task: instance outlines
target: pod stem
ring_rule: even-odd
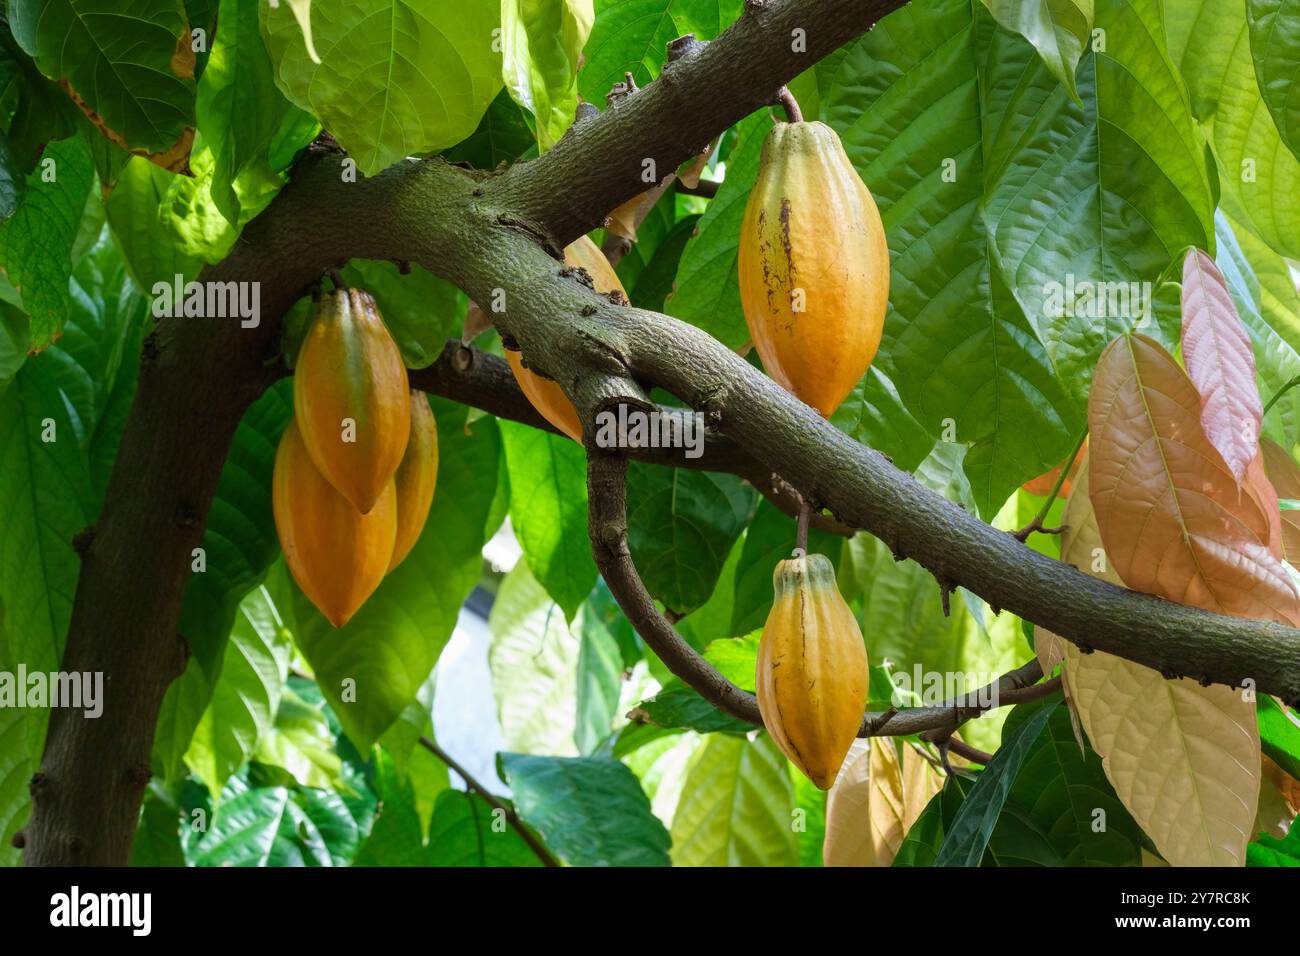
[[[776,95],[774,102],[782,107],[786,114],[787,121],[793,123],[803,123],[803,115],[796,99],[788,88],[783,86]]]
[[[802,556],[807,554],[808,533],[811,516],[811,508],[806,498],[801,500],[797,521],[795,552],[795,556]]]

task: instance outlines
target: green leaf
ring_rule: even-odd
[[[1296,87],[1296,65],[1300,60],[1300,3],[1295,0],[1247,0],[1251,54],[1260,91],[1283,141],[1295,156],[1300,157],[1300,92]]]
[[[791,765],[790,772],[794,788],[797,813],[802,813],[802,817],[796,816],[795,832],[798,840],[801,866],[823,867],[823,846],[825,835],[827,792],[820,789]]]
[[[13,106],[7,132],[7,139],[19,171],[24,175],[33,169],[46,144],[73,135],[81,115],[69,97],[54,83],[42,75],[36,65],[0,21],[0,95]],[[11,18],[15,11],[11,4]]]
[[[82,138],[75,137],[50,144],[37,167],[26,179],[26,199],[14,215],[0,227],[0,261],[14,286],[22,293],[23,306],[31,318],[31,348],[44,349],[58,336],[66,317],[69,301],[68,280],[72,273],[72,251],[93,177],[89,152]]]
[[[510,164],[535,154],[537,145],[531,128],[525,115],[506,90],[501,90],[482,117],[476,130],[461,142],[443,152],[442,156],[452,163],[464,163],[481,170],[495,170],[503,163]]]
[[[552,851],[574,866],[668,866],[669,834],[650,810],[650,804],[635,775],[620,762],[606,758],[573,758],[536,756],[502,752],[498,757],[501,773],[514,792],[516,810],[523,821],[539,833]]]
[[[909,830],[892,865],[896,867],[932,867],[944,840],[945,828],[950,825],[973,786],[973,781],[966,776],[955,774],[948,777],[942,790],[933,797]]]
[[[180,841],[181,816],[178,804],[161,786],[151,784],[144,797],[140,821],[136,831],[130,861],[131,867],[184,867],[186,863]]]
[[[481,796],[457,790],[445,790],[438,796],[429,830],[428,866],[449,867],[535,867],[543,865],[513,827],[508,826]]]
[[[379,803],[378,815],[354,862],[354,866],[427,866],[427,852],[424,846],[423,830],[415,803],[414,790],[411,781],[399,773],[391,756],[380,748],[375,753],[375,785]]]
[[[623,662],[619,642],[592,603],[588,602],[584,607],[577,626],[580,645],[577,664],[575,742],[580,753],[586,755],[593,753],[611,733],[619,715],[619,704],[622,681]]]
[[[7,135],[0,130],[0,224],[8,220],[20,206],[25,194],[26,185],[25,176],[18,163]]]
[[[993,760],[981,774],[947,831],[934,866],[974,866],[979,864],[1009,793],[1026,757],[1059,702],[1053,701],[1037,709],[1031,717],[1009,731]]]
[[[344,765],[336,749],[334,736],[326,712],[319,706],[301,696],[291,687],[284,687],[280,694],[273,724],[260,735],[252,755],[257,763],[282,770],[300,786],[327,789],[343,790]]]
[[[185,762],[212,792],[219,792],[228,778],[242,766],[274,724],[287,671],[291,648],[291,639],[265,586],[251,592],[241,603],[225,649],[220,679],[190,743]]]
[[[488,656],[504,745],[515,751],[575,755],[576,722],[578,713],[576,678],[581,647],[579,638],[566,624],[562,613],[531,574],[526,563],[520,562],[501,583],[488,620],[493,639]]]
[[[579,88],[582,98],[591,103],[603,103],[613,84],[622,81],[625,72],[631,72],[636,83],[641,87],[658,76],[665,62],[667,42],[687,33],[694,33],[698,39],[709,40],[719,35],[739,17],[743,0],[597,0],[595,24],[584,52],[585,65],[579,77]]]
[[[793,825],[794,793],[787,761],[767,735],[762,733],[754,739],[715,734],[695,753],[672,821],[673,863],[677,866],[798,866],[801,852]]]
[[[658,241],[649,260],[637,274],[634,283],[623,282],[629,290],[630,300],[635,307],[655,311],[663,311],[667,297],[671,294],[675,286],[681,259],[689,240],[694,234],[701,215],[687,215],[674,223],[667,234]],[[641,246],[640,229],[634,250]]]
[[[719,575],[717,583],[708,600],[700,607],[677,622],[676,628],[681,636],[696,649],[702,649],[715,641],[731,634],[731,624],[735,608],[735,592],[736,572],[743,550],[743,538],[733,544]]]
[[[536,117],[539,143],[543,150],[551,148],[572,122],[577,104],[577,75],[580,57],[594,21],[593,0],[506,0],[501,5],[501,44],[503,52],[503,72],[506,88],[518,104]]]
[[[408,368],[424,368],[440,357],[448,337],[458,336],[463,325],[467,304],[466,296],[453,285],[433,275],[417,264],[412,264],[409,274],[403,275],[392,262],[370,261],[353,261],[341,272],[347,285],[367,289],[374,297],[386,326],[398,345]]]
[[[106,201],[107,220],[133,278],[141,289],[152,290],[159,281],[174,286],[176,276],[181,275],[182,283],[194,280],[204,264],[200,257],[187,254],[172,241],[171,235],[164,233],[160,220],[160,208],[177,176],[139,156],[130,158],[120,173],[116,187]]]
[[[570,623],[595,584],[597,574],[587,535],[586,455],[582,446],[566,437],[509,421],[500,422],[511,486],[511,523],[532,573],[563,610]]]
[[[500,55],[493,51],[493,31],[501,25],[498,0],[463,0],[452,15],[439,15],[427,5],[406,0],[316,0],[311,7],[311,31],[322,61],[314,64],[304,44],[295,12],[286,3],[275,9],[261,5],[263,33],[276,71],[276,82],[292,103],[318,117],[356,161],[362,173],[369,176],[407,156],[452,147],[474,131],[482,115],[502,85]]]
[[[890,456],[895,466],[903,470],[913,471],[929,454],[937,436],[932,434],[914,418],[902,401],[894,384],[876,364],[868,372],[831,417],[832,424],[861,442]]]
[[[238,239],[240,223],[231,223],[218,210],[211,193],[215,179],[215,155],[200,132],[195,137],[189,161],[191,176],[177,176],[171,179],[160,207],[159,218],[165,239],[187,257],[197,257],[208,263],[216,263],[225,258]]]
[[[499,470],[502,466],[500,434],[494,419],[482,418],[467,429],[465,406],[430,399],[438,423],[439,473],[434,501],[423,532],[408,558],[387,577],[367,602],[343,628],[336,629],[294,588],[295,637],[350,740],[364,753],[417,696],[452,633],[462,604],[478,580],[482,569],[481,549],[497,528],[501,515],[496,505]]]
[[[28,708],[0,707],[0,866],[18,865],[20,853],[11,843],[13,835],[25,824],[30,812],[30,799],[28,785],[40,759],[39,741],[33,747],[33,723],[38,719],[44,725],[45,713],[38,714]]]
[[[1300,780],[1300,716],[1290,709],[1282,707],[1271,697],[1265,695],[1257,698],[1257,715],[1263,752],[1293,777]]]
[[[1094,12],[1092,0],[987,0],[983,0],[984,4],[1003,27],[1019,34],[1032,44],[1053,76],[1059,80],[1077,101],[1075,72],[1081,56],[1090,39]]]
[[[667,729],[690,729],[702,733],[722,732],[746,736],[754,731],[753,725],[724,714],[675,676],[668,681],[656,696],[640,703],[634,712],[636,719]],[[743,638],[715,640],[706,648],[704,658],[728,680],[743,690],[753,691],[756,680],[756,663],[759,634],[752,634]]]
[[[678,615],[688,613],[703,605],[712,593],[730,551],[752,516],[755,498],[753,488],[735,476],[682,468],[668,468],[632,463],[628,477],[628,541],[633,560],[650,593]]]
[[[1182,0],[1167,5],[1165,19],[1170,51],[1186,82],[1192,108],[1220,166],[1221,207],[1237,223],[1242,224],[1281,255],[1300,259],[1300,204],[1278,198],[1300,195],[1300,159],[1284,144],[1277,124],[1269,120],[1253,62],[1246,4],[1203,0]]]
[[[1252,341],[1261,396],[1267,401],[1300,373],[1300,296],[1286,261],[1246,229],[1236,227],[1221,211],[1216,216],[1217,253],[1216,261],[1223,273],[1230,293]],[[1269,410],[1264,422],[1264,433],[1286,448],[1300,441],[1300,391],[1293,390],[1282,396]]]
[[[196,125],[214,155],[210,198],[227,221],[240,226],[264,206],[283,184],[283,166],[276,168],[268,155],[279,130],[286,127],[296,130],[299,141],[290,148],[291,153],[312,139],[314,122],[289,103],[275,86],[274,72],[260,34],[257,0],[222,0],[219,13],[219,29],[197,90]],[[251,209],[243,209],[244,194],[254,199]]]
[[[795,541],[795,521],[765,499],[760,501],[754,518],[746,534],[744,546],[735,574],[735,594],[730,636],[745,634],[763,627],[774,600],[773,574],[779,562],[790,557]],[[838,569],[841,550],[844,539],[815,529],[810,529],[808,551],[826,555]]]
[[[1267,834],[1260,834],[1257,841],[1247,844],[1247,858],[1246,865],[1250,867],[1300,867],[1300,828],[1293,823],[1285,840],[1280,840]]]
[[[346,866],[356,849],[358,836],[356,824],[338,794],[323,790],[293,789],[278,787],[227,790],[214,812],[209,829],[198,842],[191,857],[195,866]]]
[[[173,0],[138,0],[128,5],[97,0],[12,0],[9,6],[11,16],[34,25],[35,57],[42,71],[53,80],[64,78],[98,116],[98,125],[125,141],[128,147],[157,153],[173,145],[193,120],[194,98],[193,59],[188,26],[180,4]],[[25,31],[20,40],[26,47],[29,37]]]
[[[728,158],[725,178],[694,230],[681,255],[675,288],[665,301],[668,314],[700,327],[729,347],[740,350],[750,341],[740,298],[738,281],[738,254],[740,227],[746,204],[757,174],[762,145],[773,123],[768,110],[761,110],[738,125],[738,142]]]

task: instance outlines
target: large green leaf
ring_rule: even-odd
[[[1032,716],[1011,730],[986,769],[982,772],[947,831],[934,866],[974,866],[980,863],[1012,786],[1029,752],[1059,702],[1055,701],[1036,709]]]
[[[155,749],[169,780],[175,779],[193,735],[220,677],[226,646],[241,600],[264,578],[280,549],[275,533],[270,491],[275,452],[281,434],[292,414],[292,382],[284,381],[265,392],[250,408],[236,430],[217,487],[201,544],[202,554],[195,557],[181,612],[180,629],[192,652],[186,670],[165,695],[155,739]],[[288,615],[288,603],[277,595],[275,599],[282,618]]]
[[[753,733],[753,725],[724,714],[675,676],[654,697],[640,703],[634,712],[636,719],[664,729],[690,729],[702,733],[724,732],[741,735]],[[741,638],[716,640],[706,648],[704,658],[727,679],[742,689],[753,691],[756,680],[758,634]]]
[[[488,657],[504,745],[512,750],[563,755],[576,755],[575,731],[578,712],[577,672],[581,651],[580,626],[569,628],[560,609],[531,574],[526,563],[520,562],[501,584],[488,619],[493,638]]]
[[[525,114],[509,95],[508,91],[502,90],[494,99],[472,134],[441,154],[451,163],[465,163],[482,170],[494,170],[503,163],[509,164],[536,153],[537,143]]]
[[[31,318],[30,329],[31,347],[37,349],[47,347],[59,334],[67,314],[69,299],[68,281],[72,273],[72,251],[93,177],[89,151],[80,136],[50,144],[35,170],[27,177],[24,202],[14,215],[0,226],[0,262],[14,286],[22,293],[23,306]]]
[[[215,156],[210,191],[212,201],[229,223],[241,224],[266,205],[283,184],[283,165],[272,161],[272,152],[291,154],[313,137],[315,122],[289,103],[275,86],[274,72],[260,34],[257,0],[223,0],[220,5],[217,35],[197,89],[196,125]],[[273,142],[285,132],[299,141],[289,144]]]
[[[739,17],[743,0],[597,0],[595,24],[585,50],[585,65],[579,77],[579,88],[582,99],[602,105],[613,84],[622,81],[625,72],[631,72],[636,83],[642,86],[658,76],[665,62],[667,42],[687,33],[693,33],[702,41],[716,37]]]
[[[20,856],[19,851],[12,846],[11,840],[15,832],[23,826],[30,812],[30,800],[28,785],[39,761],[39,751],[33,747],[33,736],[30,725],[38,715],[28,708],[0,707],[0,866],[16,865]]]
[[[163,788],[155,783],[146,791],[130,859],[131,867],[182,867],[186,865],[180,839],[181,816],[178,804]]]
[[[444,790],[438,797],[429,829],[428,865],[452,867],[537,867],[543,864],[514,829],[481,796],[457,790]]]
[[[265,586],[251,592],[241,603],[226,647],[220,676],[209,704],[198,724],[185,758],[186,763],[211,792],[219,792],[227,780],[257,748],[258,740],[273,727],[287,670],[292,641]]]
[[[507,89],[518,103],[535,115],[540,146],[545,150],[555,143],[572,122],[577,103],[577,75],[580,57],[594,21],[593,0],[505,0],[501,5],[501,42],[503,53],[503,73]]]
[[[4,24],[0,21],[0,94],[12,107],[6,138],[18,170],[24,175],[32,170],[47,143],[68,137],[74,133],[79,113],[72,101],[57,85],[42,75],[36,65],[19,46]]]
[[[186,282],[195,279],[203,264],[202,258],[187,254],[173,242],[170,235],[164,233],[160,221],[160,208],[176,175],[141,157],[131,157],[120,173],[117,184],[106,202],[107,220],[133,278],[142,289],[152,291],[159,281],[173,287],[177,274]]]
[[[344,627],[335,630],[295,587],[294,596],[295,636],[325,695],[351,741],[364,753],[419,694],[454,628],[461,605],[481,575],[481,547],[495,531],[501,515],[496,506],[499,470],[502,464],[500,435],[495,420],[483,418],[466,428],[466,407],[431,399],[438,425],[439,465],[437,492],[423,532],[408,558],[387,577],[366,603]]]
[[[354,862],[355,866],[427,866],[427,853],[412,782],[399,773],[391,756],[378,748],[375,752],[375,788],[379,801],[377,817]]]
[[[599,607],[588,601],[577,624],[580,647],[577,661],[575,743],[580,753],[586,755],[593,753],[608,738],[620,716],[619,704],[622,687],[623,660],[619,641],[599,612]],[[593,590],[593,598],[602,592]]]
[[[36,60],[44,73],[52,79],[65,79],[90,109],[94,110],[102,127],[133,148],[155,153],[170,147],[193,121],[194,98],[193,57],[188,25],[181,5],[174,0],[12,0],[8,8],[13,19],[34,23],[34,34],[18,36],[25,47],[34,36]]]
[[[742,349],[750,339],[740,299],[738,280],[738,249],[741,219],[756,177],[763,143],[773,123],[769,111],[763,110],[738,125],[738,142],[728,158],[725,179],[697,224],[681,255],[674,287],[664,303],[669,314],[700,327],[731,348]]]
[[[289,686],[282,689],[272,725],[266,728],[256,741],[256,748],[251,755],[257,764],[283,771],[282,780],[292,779],[298,786],[334,790],[346,793],[346,779],[350,765],[341,758],[330,716],[314,686],[295,681],[296,686]]]
[[[745,542],[735,573],[734,607],[729,634],[712,637],[738,636],[763,627],[774,600],[773,575],[778,563],[791,557],[795,542],[796,522],[765,499],[758,504],[754,520],[746,533]],[[808,551],[826,555],[838,569],[844,538],[814,529],[809,532]]]
[[[511,523],[533,575],[563,610],[565,617],[571,622],[595,583],[597,574],[587,535],[586,455],[583,447],[569,438],[504,420],[501,425],[511,489]]]
[[[341,798],[331,791],[281,787],[249,788],[235,779],[227,787],[213,815],[208,829],[191,852],[191,860],[195,866],[336,866],[349,864],[360,836],[355,822]]]
[[[1185,79],[1194,112],[1208,138],[1221,170],[1222,208],[1237,222],[1249,229],[1281,255],[1300,259],[1300,203],[1287,199],[1300,194],[1300,160],[1285,144],[1262,96],[1252,58],[1246,3],[1215,0],[1166,0],[1165,13],[1170,53]]]
[[[315,0],[310,9],[311,34],[322,61],[312,62],[294,12],[287,3],[275,8],[261,5],[263,31],[281,90],[295,105],[315,115],[343,145],[365,175],[371,175],[408,155],[451,147],[472,133],[502,84],[500,54],[493,49],[493,32],[500,24],[499,0],[462,0],[452,12],[409,0]]]
[[[548,847],[570,864],[580,866],[669,866],[669,834],[650,810],[650,804],[635,775],[620,762],[606,758],[570,758],[501,753],[498,758],[502,776],[511,786],[519,816],[542,836]]]
[[[755,494],[752,488],[735,476],[682,468],[669,468],[632,463],[628,477],[628,543],[635,564],[650,593],[674,613],[687,614],[704,604],[712,593],[728,555],[753,514]]]
[[[753,739],[715,733],[695,754],[672,821],[673,864],[679,866],[798,866],[801,852],[793,826],[794,794],[786,758],[765,733]]]
[[[1032,44],[1048,69],[1076,98],[1075,71],[1090,37],[1094,11],[1092,0],[984,0],[984,4],[1002,26],[1021,35]]]
[[[1250,42],[1256,77],[1266,105],[1284,142],[1294,155],[1300,158],[1300,90],[1296,85],[1297,64],[1300,60],[1300,3],[1295,0],[1247,0]]]

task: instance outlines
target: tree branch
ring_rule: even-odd
[[[421,736],[418,743],[459,775],[465,782],[468,789],[477,794],[495,810],[502,812],[506,820],[542,863],[545,867],[559,867],[560,863],[549,850],[523,822],[512,808],[505,805],[490,791],[480,783],[460,764],[456,761],[431,739]]]

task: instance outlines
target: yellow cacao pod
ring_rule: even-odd
[[[802,400],[828,418],[866,372],[879,346],[888,301],[889,255],[883,226],[873,198],[849,160],[835,131],[820,122],[777,123],[764,142],[758,175],[744,212],[739,245],[739,287],[749,333],[769,375]]]
[[[302,591],[335,627],[342,627],[380,584],[389,566],[396,538],[397,524],[396,492],[391,478],[368,514],[362,514],[324,478],[310,457],[296,421],[291,421],[278,446],[274,467],[272,492],[274,520],[288,567]]]
[[[775,600],[762,632],[757,659],[756,694],[765,727],[782,751],[819,789],[830,789],[859,728],[864,712],[868,689],[868,662],[863,638],[856,619],[838,590],[833,567],[825,555],[811,554],[782,561],[774,572]]]
[[[394,476],[397,518],[396,539],[388,571],[395,569],[410,552],[418,539],[427,519],[435,491],[438,466],[438,446],[436,421],[425,394],[419,391],[411,391],[410,436],[403,459]]]
[[[505,354],[521,389],[534,407],[544,418],[564,434],[581,444],[583,435],[580,417],[561,387],[554,381],[541,377],[523,366],[519,351],[506,350]],[[626,293],[615,271],[601,251],[590,238],[582,236],[565,249],[565,263],[572,267],[581,267],[591,276],[595,290],[601,293],[608,293],[616,290],[626,297]]]
[[[362,513],[368,513],[389,483],[403,457],[410,430],[407,373],[398,348],[385,327],[373,298],[361,289],[344,289],[321,297],[302,346],[294,376],[294,410],[308,454],[326,479]]]

